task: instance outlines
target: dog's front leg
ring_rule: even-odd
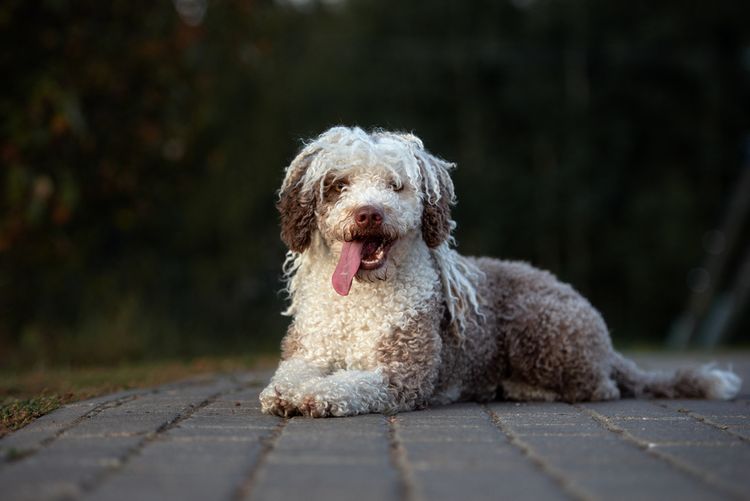
[[[348,416],[373,412],[388,412],[393,410],[395,405],[393,393],[389,389],[387,378],[381,369],[372,371],[352,370],[340,370],[329,376],[308,381],[302,388],[302,399],[298,409],[302,414],[311,417]]]
[[[442,343],[437,330],[438,319],[429,318],[412,321],[406,330],[397,328],[382,338],[377,348],[377,368],[372,370],[340,370],[329,376],[312,380],[304,384],[302,400],[299,410],[302,414],[314,417],[345,416],[368,413],[392,413],[419,408],[427,403],[433,392],[438,373]]]
[[[302,390],[305,385],[323,378],[325,370],[301,358],[291,358],[282,361],[267,387],[261,392],[260,397],[261,406],[264,413],[277,415],[286,417],[300,413],[299,408],[303,398]]]

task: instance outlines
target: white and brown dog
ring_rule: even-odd
[[[678,397],[729,399],[736,395],[742,382],[734,373],[707,366],[668,373],[645,372],[613,350],[603,317],[580,294],[548,273],[519,262],[463,257],[451,248],[454,224],[449,211],[456,198],[448,171],[454,166],[430,154],[414,135],[378,131],[369,134],[358,128],[334,127],[306,145],[289,166],[280,191],[281,237],[290,249],[284,269],[291,303],[286,313],[294,317],[282,344],[282,360],[268,387],[260,395],[263,412],[281,415],[342,416],[373,412],[390,413],[464,400],[486,401],[491,399],[584,401],[615,399],[621,396]]]

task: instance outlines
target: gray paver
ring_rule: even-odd
[[[278,425],[278,420],[269,416],[260,415],[258,405],[258,389],[247,389],[235,393],[225,394],[198,410],[139,451],[108,480],[88,494],[88,499],[129,500],[149,500],[178,499],[189,500],[226,499],[232,497],[246,474],[257,460],[262,450],[264,441]]]
[[[493,403],[489,407],[496,416],[501,426],[533,455],[561,478],[565,478],[581,497],[599,499],[663,499],[666,493],[686,499],[720,499],[725,495],[706,483],[704,479],[683,471],[654,455],[646,453],[635,443],[629,441],[593,420],[591,416],[576,407],[559,404],[550,407],[547,413],[541,404],[523,404]],[[627,400],[614,403],[590,404],[603,406],[612,414],[630,416],[629,404],[639,407],[642,402]],[[545,423],[554,422],[557,433],[546,433],[543,426],[536,427],[536,433],[529,431],[529,423]],[[561,427],[561,422],[572,426]],[[523,419],[524,412],[528,412],[527,418]]]
[[[510,499],[566,499],[571,496],[552,478],[526,458],[523,452],[511,444],[506,436],[498,430],[482,407],[476,404],[460,404],[441,408],[434,416],[418,413],[403,414],[395,418],[396,436],[401,443],[405,462],[410,470],[413,494],[416,499],[442,500],[467,499],[496,499],[506,496]]]
[[[0,482],[4,499],[53,499],[82,496],[109,471],[115,471],[126,457],[148,439],[148,435],[156,432],[213,395],[230,389],[237,384],[222,378],[205,384],[188,384],[183,387],[171,385],[159,391],[145,393],[116,407],[108,407],[90,418],[85,418],[72,427],[55,436],[49,444],[21,460],[4,463],[0,469]]]
[[[253,485],[249,485],[245,495],[246,499],[268,500],[273,499],[290,499],[303,495],[310,499],[342,499],[375,500],[394,499],[401,489],[397,471],[392,464],[386,417],[378,415],[369,415],[343,419],[314,420],[302,418],[291,418],[258,471]]]
[[[212,377],[112,395],[63,407],[0,441],[0,497],[4,500],[31,499],[155,500],[160,499],[232,499],[285,500],[290,498],[435,500],[448,499],[750,499],[750,393],[746,385],[738,400],[730,402],[690,400],[627,400],[589,404],[493,402],[485,405],[464,403],[389,417],[376,415],[320,420],[294,418],[287,420],[261,414],[257,396],[269,373],[244,373],[230,377]],[[676,357],[647,357],[645,365],[669,367],[691,363]],[[750,377],[750,354],[722,359],[733,362],[740,375]]]

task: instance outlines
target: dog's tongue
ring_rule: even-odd
[[[332,283],[335,290],[340,295],[345,296],[349,293],[353,279],[359,268],[361,260],[361,253],[364,242],[358,241],[352,241],[350,242],[344,242],[339,260],[332,278]]]

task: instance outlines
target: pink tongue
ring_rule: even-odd
[[[354,276],[357,272],[360,265],[363,242],[353,241],[351,242],[344,242],[339,261],[332,277],[332,283],[335,290],[340,295],[345,296],[349,293]]]

